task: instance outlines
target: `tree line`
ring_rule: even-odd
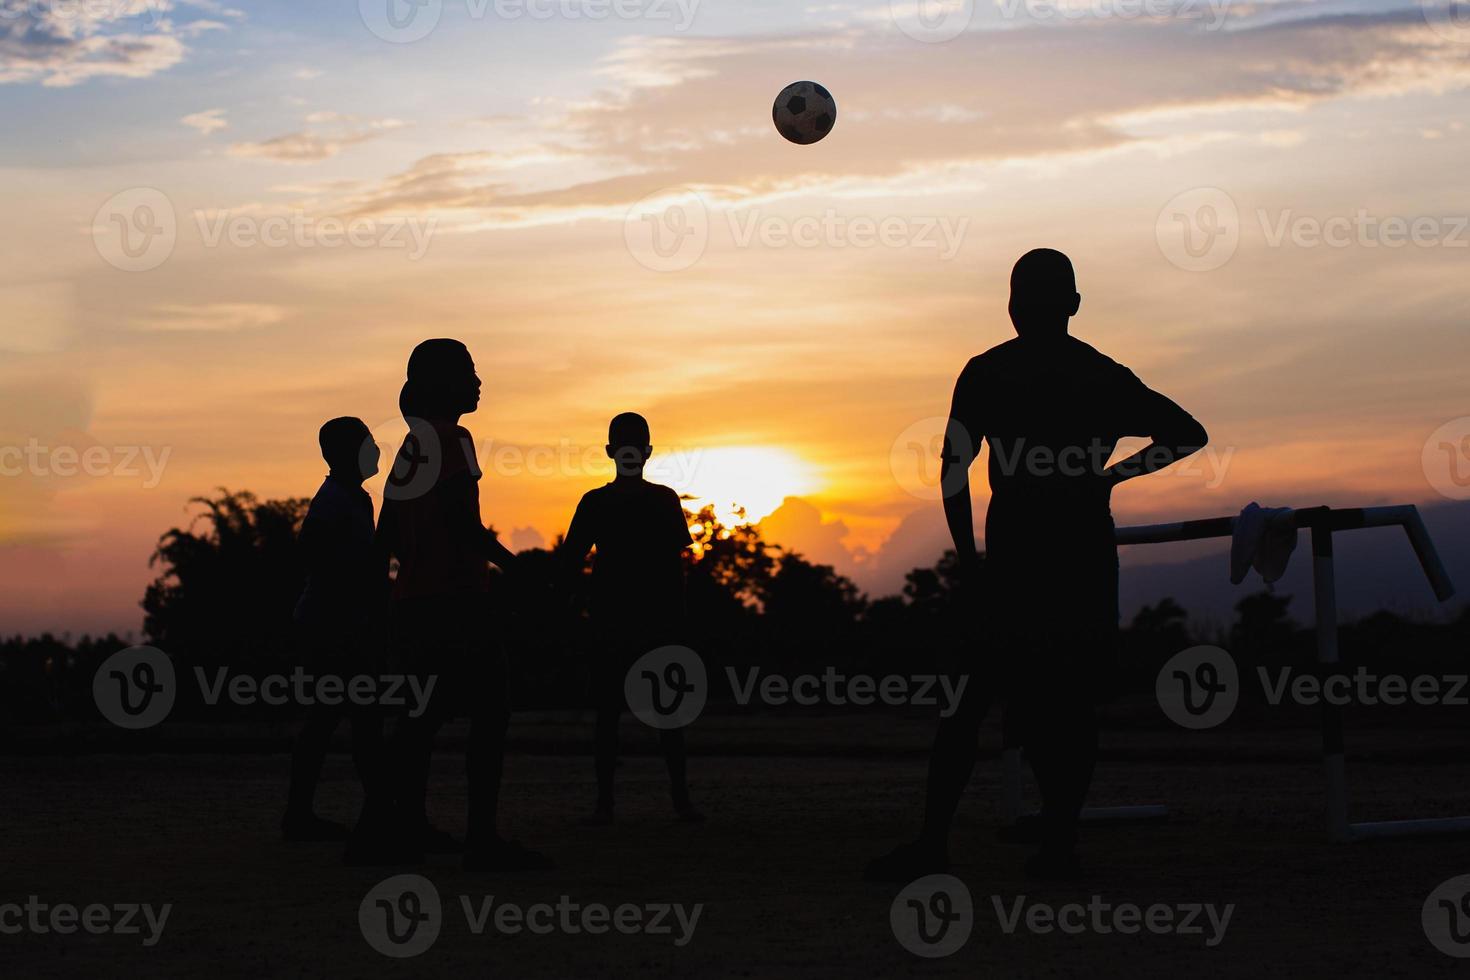
[[[964,579],[952,552],[933,565],[908,572],[901,594],[870,599],[845,575],[764,539],[756,524],[724,524],[709,507],[686,514],[696,544],[686,554],[688,625],[686,641],[709,666],[712,700],[728,696],[725,667],[792,673],[827,669],[878,676],[963,671],[972,658],[986,653],[971,582]],[[97,666],[110,654],[140,641],[168,652],[181,675],[197,667],[256,677],[290,672],[296,661],[293,611],[306,571],[296,537],[310,501],[303,498],[261,500],[249,492],[224,490],[196,500],[193,522],[163,532],[149,563],[156,573],[141,601],[144,616],[142,641],[127,637],[14,637],[0,641],[0,712],[13,723],[95,719],[91,685]],[[551,547],[523,551],[514,574],[494,574],[488,601],[492,626],[509,646],[516,672],[515,696],[520,708],[579,708],[585,701],[588,664],[598,653],[588,625],[586,589],[558,582],[560,538]],[[1186,610],[1167,597],[1140,610],[1123,628],[1116,694],[1151,695],[1156,674],[1168,657],[1194,644],[1211,643],[1228,649],[1246,673],[1261,664],[1313,669],[1313,635],[1292,617],[1292,597],[1263,591],[1238,602],[1234,623],[1214,628],[1191,624]],[[1470,627],[1469,609],[1450,622],[1420,622],[1382,611],[1342,627],[1341,647],[1345,663],[1396,672],[1462,670]],[[183,684],[174,716],[206,718],[190,684]],[[381,650],[365,651],[364,664],[377,671],[392,663],[385,627]],[[237,717],[274,709],[217,706],[206,717]]]

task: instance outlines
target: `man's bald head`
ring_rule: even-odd
[[[1069,258],[1062,252],[1047,247],[1028,251],[1016,262],[1011,275],[1010,315],[1019,335],[1065,334],[1068,319],[1076,313],[1080,303],[1073,266]]]

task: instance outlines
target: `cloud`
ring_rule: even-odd
[[[205,303],[201,304],[167,304],[156,306],[144,317],[134,318],[131,322],[132,329],[149,332],[230,332],[274,325],[284,320],[285,310],[274,305],[254,303]]]
[[[38,83],[50,87],[70,87],[98,77],[144,78],[172,68],[184,59],[187,49],[182,39],[195,37],[207,31],[227,29],[224,23],[206,19],[176,20],[172,0],[117,0],[105,3],[76,3],[20,4],[6,0],[0,20],[0,84]],[[210,7],[195,0],[188,0],[188,6],[203,10]]]
[[[515,528],[510,535],[511,548],[516,552],[545,548],[546,544],[545,537],[534,527],[529,526]]]
[[[1199,114],[1251,109],[1297,111],[1328,99],[1470,87],[1468,49],[1434,34],[1416,7],[1384,12],[1267,21],[1242,14],[1229,31],[1211,31],[1184,19],[1106,20],[972,32],[945,44],[917,44],[889,30],[856,26],[823,36],[641,38],[627,41],[600,68],[615,87],[578,103],[538,105],[542,127],[555,135],[554,152],[582,165],[563,168],[573,179],[552,184],[540,170],[512,180],[501,154],[454,153],[428,156],[354,202],[361,211],[463,209],[484,225],[573,220],[599,210],[615,216],[649,194],[675,187],[696,186],[710,201],[754,201],[814,189],[854,195],[975,189],[979,179],[967,167],[1220,137],[1189,131]],[[773,79],[785,79],[816,57],[839,104],[839,127],[825,143],[797,150],[774,137],[768,119]],[[1168,137],[1148,132],[1141,122],[1165,117],[1177,121]],[[1287,130],[1262,137],[1257,129],[1240,137],[1291,142]],[[943,103],[911,103],[934,91],[944,93]]]
[[[764,540],[792,552],[800,553],[807,560],[820,564],[831,565],[844,574],[851,574],[853,567],[866,556],[860,549],[856,554],[846,544],[850,529],[840,520],[826,520],[818,507],[801,497],[787,497],[778,508],[760,522],[758,526]]]
[[[386,133],[407,126],[405,121],[390,118],[363,120],[357,117],[330,112],[316,112],[305,117],[308,125],[335,124],[326,128],[305,130],[257,142],[232,143],[229,152],[236,157],[262,159],[291,164],[313,163],[332,158],[348,147],[378,138]]]
[[[222,108],[215,108],[184,116],[179,121],[185,125],[195,129],[203,135],[208,135],[216,131],[227,128],[229,124],[225,117],[226,110]]]

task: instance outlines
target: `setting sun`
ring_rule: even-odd
[[[656,473],[658,457],[649,466],[649,478],[669,485],[693,499],[687,503],[692,512],[707,505],[713,506],[718,520],[727,525],[757,522],[777,509],[785,498],[813,493],[822,487],[814,468],[790,451],[775,447],[721,447],[690,452],[683,467],[667,466],[667,472]]]

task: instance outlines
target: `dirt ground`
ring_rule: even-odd
[[[173,905],[157,945],[145,948],[137,935],[0,934],[0,974],[9,977],[270,977],[451,975],[545,977],[1147,976],[1435,976],[1466,968],[1429,944],[1420,911],[1436,884],[1470,871],[1470,841],[1431,838],[1334,846],[1322,832],[1322,782],[1314,732],[1110,732],[1095,785],[1094,804],[1166,803],[1167,822],[1089,828],[1082,842],[1088,869],[1080,882],[1042,885],[1022,877],[1026,849],[997,843],[999,776],[993,731],[956,829],[953,870],[973,895],[974,927],[966,945],[945,959],[922,959],[901,946],[890,926],[890,908],[901,886],[865,884],[858,874],[866,859],[912,833],[921,801],[927,719],[862,716],[715,718],[691,736],[691,779],[710,820],[701,826],[673,823],[652,736],[629,720],[627,752],[619,773],[619,824],[596,829],[578,825],[593,793],[582,718],[550,714],[518,718],[502,808],[510,833],[556,858],[558,871],[512,876],[465,873],[450,856],[410,869],[345,869],[335,845],[286,845],[277,838],[287,756],[259,750],[283,734],[273,730],[210,745],[204,736],[152,743],[152,751],[29,752],[0,757],[0,905],[35,895],[48,903]],[[1470,814],[1463,731],[1419,730],[1357,738],[1348,770],[1354,820]],[[472,933],[459,900],[489,897],[510,903],[703,904],[690,940],[678,947],[671,935]],[[1010,909],[1021,895],[1030,903],[1234,904],[1223,938],[1211,948],[1204,935],[1003,930],[994,905]],[[359,925],[359,907],[374,884],[404,870],[431,880],[445,909],[437,942],[413,959],[388,958],[370,947]],[[436,759],[433,813],[445,829],[462,831],[465,800],[456,732]],[[349,758],[339,751],[328,759],[318,810],[348,820],[359,800]]]

